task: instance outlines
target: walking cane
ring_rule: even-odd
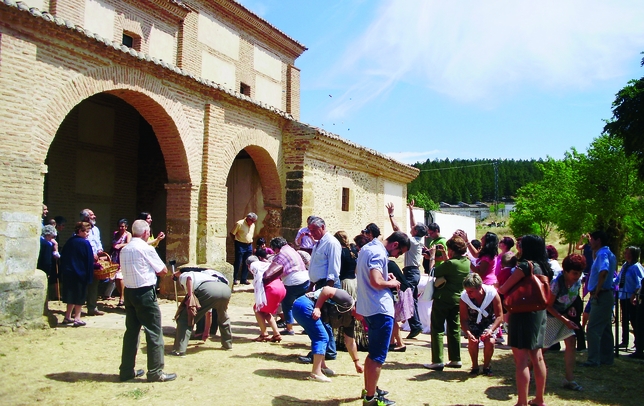
[[[177,280],[176,282],[173,278],[174,291],[175,295],[175,301],[178,309],[179,306],[177,290]],[[176,260],[175,260],[168,261],[172,268],[172,274],[176,273],[175,272],[175,270]]]

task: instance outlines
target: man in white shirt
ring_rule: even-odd
[[[97,260],[98,254],[104,252],[101,240],[100,231],[96,224],[96,216],[91,209],[85,208],[80,213],[80,217],[81,221],[90,223],[92,226],[87,238],[91,246],[95,261]],[[86,303],[87,307],[87,312],[89,316],[95,316],[104,315],[105,313],[97,309],[98,291],[99,284],[101,281],[96,278],[93,278],[91,283],[87,286],[87,299]]]
[[[164,382],[176,379],[176,374],[163,372],[164,362],[164,344],[160,309],[158,305],[155,287],[157,275],[161,276],[167,273],[167,268],[153,247],[147,244],[150,233],[149,225],[143,220],[136,220],[132,226],[132,240],[120,251],[120,263],[125,286],[124,297],[126,316],[126,331],[123,338],[122,358],[120,367],[119,380],[125,381],[144,375],[144,369],[134,370],[141,326],[145,327],[148,367],[147,378],[148,382]]]
[[[231,330],[230,319],[227,313],[228,306],[231,296],[231,289],[222,277],[211,275],[205,270],[201,272],[195,272],[191,271],[182,273],[178,270],[173,275],[173,279],[179,282],[183,287],[186,293],[186,297],[192,294],[198,299],[201,307],[194,317],[193,323],[197,322],[205,316],[211,317],[208,313],[212,308],[216,312],[222,347],[227,350],[232,349],[232,334]],[[187,312],[185,307],[177,319],[177,327],[175,339],[171,355],[184,357],[191,334],[192,330]],[[204,332],[209,332],[209,326],[204,328]]]
[[[337,288],[341,288],[339,277],[342,247],[339,242],[331,233],[327,232],[325,222],[322,218],[316,217],[312,217],[308,225],[312,238],[317,241],[312,251],[309,266],[309,277],[315,290],[321,289],[325,286],[329,286]],[[337,357],[336,344],[332,327],[327,323],[323,324],[329,336],[329,340],[325,357],[326,360],[332,360]],[[312,363],[312,357],[310,353],[308,356],[299,358],[300,362]]]

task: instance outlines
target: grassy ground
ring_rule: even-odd
[[[143,378],[120,384],[118,379],[124,316],[122,311],[106,304],[103,308],[109,314],[98,317],[86,317],[87,327],[79,328],[63,327],[4,335],[0,356],[0,369],[4,372],[0,389],[0,403],[8,405],[24,405],[38,403],[48,405],[124,405],[145,404],[166,405],[209,404],[240,405],[358,405],[364,378],[354,370],[349,354],[339,353],[338,360],[327,363],[338,373],[331,383],[319,383],[306,380],[310,366],[297,363],[297,356],[306,354],[310,346],[306,335],[285,336],[281,344],[257,343],[250,340],[259,334],[251,310],[252,292],[234,293],[229,312],[233,321],[234,347],[232,351],[221,350],[218,338],[204,342],[192,341],[186,358],[166,357],[166,371],[179,373],[176,381],[164,383],[147,383]],[[408,350],[404,353],[390,353],[381,375],[380,387],[391,391],[390,397],[402,405],[512,405],[516,402],[512,356],[508,347],[498,346],[492,364],[495,377],[468,377],[470,361],[464,344],[461,351],[464,368],[437,372],[425,370],[422,365],[430,362],[429,336],[422,334],[415,340],[408,340]],[[644,371],[644,363],[620,357],[613,366],[596,369],[577,368],[577,381],[586,388],[582,393],[561,389],[563,373],[563,352],[546,354],[548,373],[546,402],[550,405],[639,405],[642,391],[637,385]],[[174,334],[174,302],[163,301],[162,306],[166,351],[170,352]],[[146,368],[146,346],[143,334],[136,368]],[[54,301],[50,305],[57,320],[62,320],[61,305]],[[586,354],[579,354],[576,361],[583,362]]]

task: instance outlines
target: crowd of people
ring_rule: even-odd
[[[254,310],[259,329],[258,342],[281,342],[284,336],[294,335],[293,324],[298,323],[311,340],[311,351],[299,361],[312,364],[309,380],[328,383],[335,372],[325,362],[337,358],[335,334],[340,334],[357,372],[365,374],[362,395],[364,405],[394,405],[377,383],[389,351],[405,351],[401,323],[409,328],[408,341],[425,332],[419,312],[420,280],[431,273],[433,292],[430,318],[431,362],[424,366],[433,371],[461,367],[461,337],[465,338],[472,365],[469,375],[493,375],[491,363],[496,344],[507,340],[515,361],[518,405],[545,405],[546,367],[543,352],[565,342],[565,389],[583,390],[574,377],[576,352],[588,349],[584,367],[598,367],[614,363],[614,346],[611,320],[615,296],[620,300],[622,320],[621,350],[629,347],[629,327],[633,328],[635,338],[633,358],[644,358],[644,308],[640,294],[644,272],[638,247],[628,247],[624,254],[625,262],[618,273],[615,255],[608,249],[609,236],[601,230],[584,236],[577,247],[583,254],[569,254],[559,265],[557,249],[534,234],[514,239],[487,232],[480,241],[470,240],[464,231],[458,230],[448,239],[440,235],[440,225],[415,222],[413,200],[409,206],[409,233],[403,233],[395,219],[394,204],[386,204],[393,233],[384,239],[377,224],[370,223],[350,242],[346,231],[329,232],[323,218],[311,215],[292,243],[278,236],[267,242],[262,238],[252,247],[257,215],[251,212],[230,231],[235,242],[234,285],[253,283]],[[177,375],[163,372],[163,341],[159,309],[156,300],[156,278],[168,271],[153,247],[166,235],[151,236],[149,213],[142,213],[129,232],[127,219],[118,220],[118,230],[113,233],[112,260],[121,264],[118,272],[107,284],[108,297],[116,287],[120,295],[118,305],[126,308],[126,322],[120,378],[125,380],[144,375],[144,370],[134,370],[138,335],[143,325],[148,343],[148,381],[170,381]],[[59,254],[54,224],[43,227],[39,265],[48,270],[57,262],[62,285],[62,300],[68,304],[63,322],[77,327],[85,325],[81,317],[81,306],[87,303],[88,315],[100,315],[95,303],[98,281],[93,276],[97,255],[103,250],[93,211],[85,209],[74,229],[74,233]],[[194,324],[206,318],[205,336],[210,329],[210,319],[220,331],[222,348],[232,349],[232,332],[227,310],[231,295],[228,280],[219,272],[176,272],[173,276],[187,294],[176,316],[177,330],[172,356],[184,357]],[[503,300],[532,275],[547,277],[550,296],[542,309],[533,311],[508,311]],[[535,397],[529,401],[530,369],[536,386]],[[359,345],[369,353],[362,362],[358,352]],[[391,259],[403,255],[403,269]],[[444,335],[447,342],[447,361],[444,357]],[[479,363],[479,350],[483,350],[482,368]],[[585,294],[591,295],[584,308]]]

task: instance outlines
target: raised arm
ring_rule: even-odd
[[[411,228],[413,228],[416,224],[414,216],[414,204],[415,202],[413,198],[408,204],[408,206],[410,214],[410,231],[411,233]]]
[[[385,205],[388,211],[389,217],[393,230],[394,231],[399,231],[400,229],[396,222],[394,218],[394,206],[392,202],[389,203]]]

